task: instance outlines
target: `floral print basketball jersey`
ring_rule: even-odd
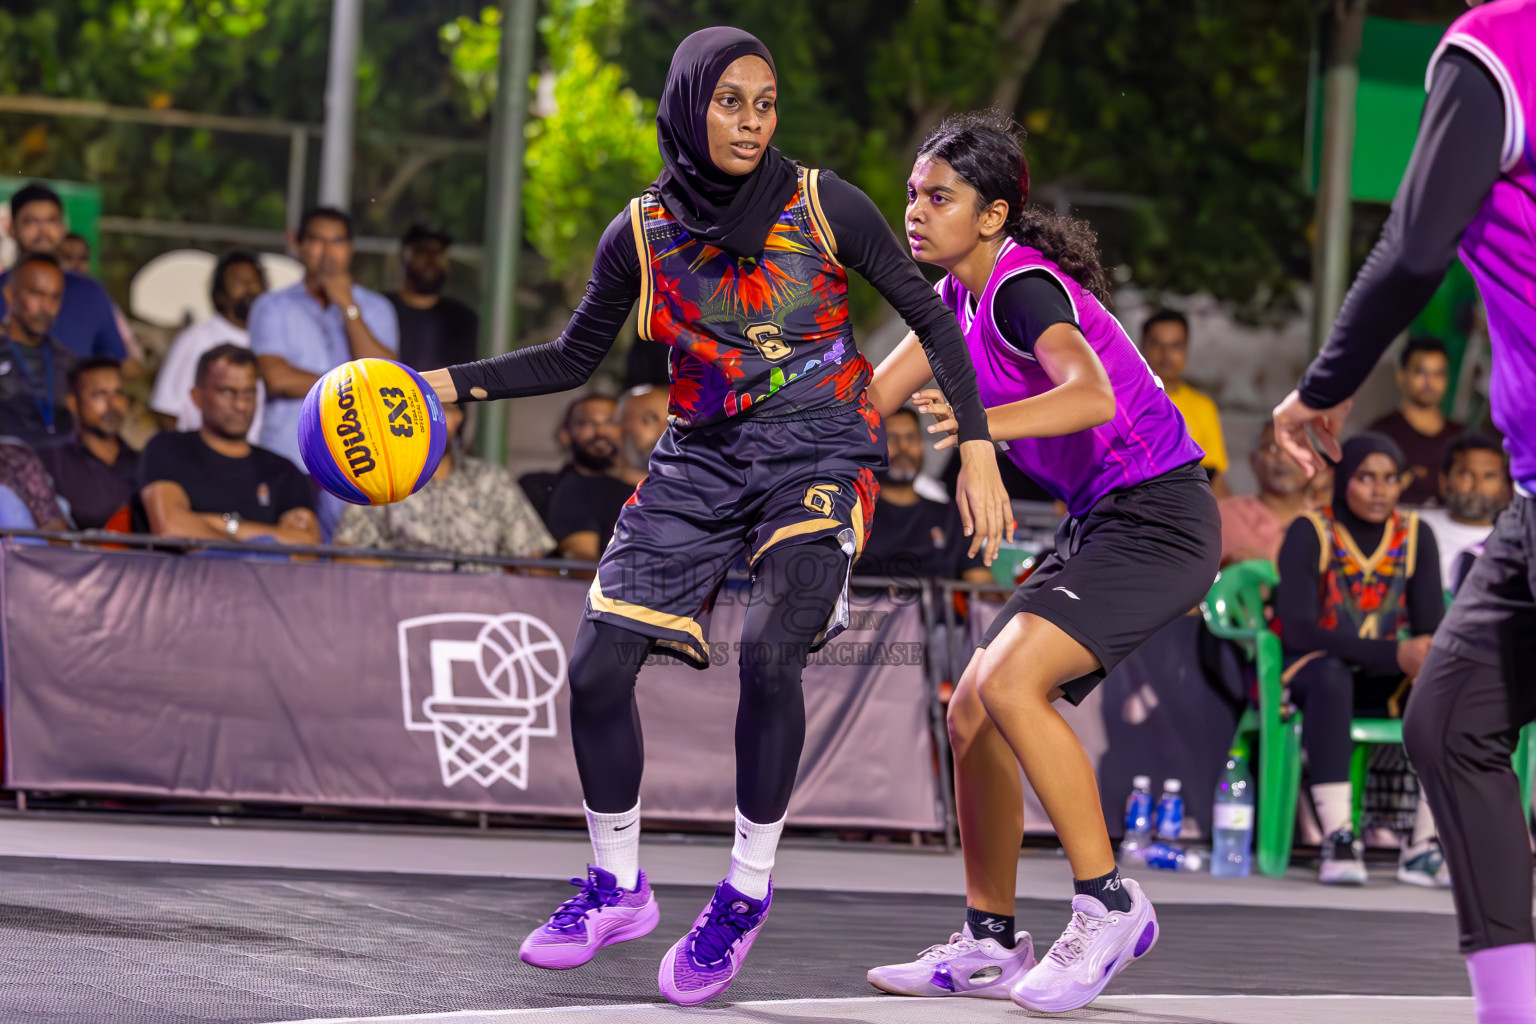
[[[1385,525],[1382,540],[1374,553],[1366,557],[1346,528],[1325,511],[1304,513],[1318,531],[1321,552],[1319,564],[1321,617],[1319,625],[1328,630],[1344,625],[1355,630],[1360,638],[1393,640],[1408,621],[1406,594],[1408,580],[1416,571],[1418,514],[1395,511]]]
[[[868,418],[875,414],[864,396],[872,368],[855,346],[847,309],[847,275],[836,257],[835,239],[820,207],[816,170],[800,168],[798,186],[756,259],[735,259],[716,247],[694,240],[652,192],[633,200],[630,211],[641,269],[640,336],[669,344],[670,418],[676,426],[694,427],[723,422],[757,407],[776,416],[860,403]]]

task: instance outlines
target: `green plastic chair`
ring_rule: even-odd
[[[1261,874],[1281,876],[1289,865],[1301,775],[1300,712],[1283,707],[1282,652],[1280,640],[1268,627],[1264,610],[1279,576],[1272,562],[1258,560],[1238,563],[1223,569],[1200,608],[1211,634],[1239,645],[1256,665],[1259,691],[1258,705],[1246,708],[1239,722],[1231,749],[1242,753],[1257,769],[1256,859]],[[1258,745],[1258,760],[1253,757],[1254,739]]]
[[[1232,747],[1258,766],[1256,858],[1261,874],[1280,876],[1289,867],[1301,773],[1301,712],[1283,705],[1283,655],[1279,638],[1267,627],[1265,606],[1279,580],[1275,565],[1263,560],[1233,564],[1222,571],[1200,608],[1208,629],[1217,637],[1237,643],[1255,663],[1258,677],[1258,705],[1247,708],[1239,722]],[[1358,835],[1361,828],[1370,749],[1375,745],[1402,744],[1402,722],[1398,719],[1359,718],[1351,722],[1352,755],[1351,770],[1354,798],[1354,825]],[[1536,726],[1523,728],[1513,759],[1527,816],[1530,812],[1533,784],[1536,780]],[[1258,740],[1259,760],[1252,758],[1252,742]]]

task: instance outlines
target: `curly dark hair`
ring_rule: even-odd
[[[1055,213],[1043,207],[1028,205],[1031,172],[1023,148],[1023,129],[1010,117],[996,109],[950,115],[939,124],[919,148],[917,157],[929,156],[944,160],[962,180],[976,190],[978,212],[1000,199],[1008,203],[1009,215],[1004,229],[1020,244],[1036,249],[1107,306],[1109,302],[1109,278],[1100,261],[1097,236],[1087,222]]]

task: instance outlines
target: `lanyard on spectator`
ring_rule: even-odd
[[[42,355],[44,367],[46,397],[38,397],[30,371],[14,339],[6,336],[10,346],[14,361],[20,370],[28,385],[48,434],[55,434],[55,401],[53,365],[50,340],[45,338],[42,344]]]

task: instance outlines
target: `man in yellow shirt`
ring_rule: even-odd
[[[1141,346],[1143,355],[1151,369],[1161,380],[1166,393],[1184,417],[1190,435],[1206,454],[1201,463],[1210,476],[1213,490],[1218,498],[1229,494],[1224,477],[1229,464],[1216,403],[1212,398],[1183,380],[1188,351],[1189,330],[1187,318],[1181,313],[1165,308],[1154,313],[1143,323]]]

